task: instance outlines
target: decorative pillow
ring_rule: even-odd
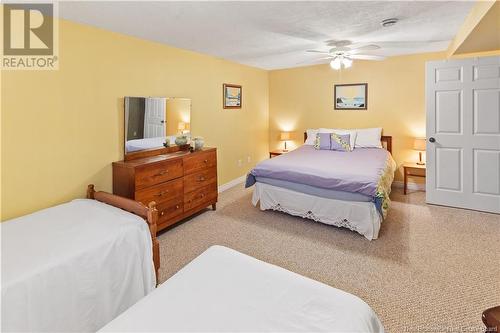
[[[319,130],[317,129],[308,129],[306,130],[307,136],[307,138],[305,142],[303,143],[306,145],[314,145],[315,143],[316,138],[316,134],[317,134]]]
[[[319,131],[319,133],[334,133],[340,135],[350,134],[350,139],[349,144],[350,142],[351,151],[354,149],[356,140],[357,138],[357,134],[355,130],[341,129],[334,129],[320,128]]]
[[[330,150],[331,146],[331,141],[330,134],[326,133],[317,133],[314,145],[314,148],[320,150]]]
[[[354,148],[382,148],[381,139],[382,128],[368,128],[364,129],[356,129],[357,135]]]
[[[351,152],[350,139],[350,135],[348,134],[340,135],[335,133],[331,133],[330,135],[331,139],[331,145],[330,149],[332,150],[339,151]]]

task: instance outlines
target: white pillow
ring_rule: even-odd
[[[381,140],[382,128],[368,128],[364,129],[355,129],[357,136],[355,144],[355,148],[382,148]]]
[[[306,141],[303,143],[306,145],[314,145],[315,140],[316,138],[316,134],[320,131],[317,129],[308,129],[306,130],[307,136]]]
[[[340,135],[350,134],[350,143],[351,151],[355,148],[355,144],[357,139],[357,134],[356,130],[342,129],[334,129],[320,128],[318,133],[334,133]]]

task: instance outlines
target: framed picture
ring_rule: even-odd
[[[226,109],[238,109],[242,107],[242,86],[240,85],[228,84],[223,84],[223,108]]]
[[[367,90],[368,83],[360,83],[356,84],[334,84],[334,110],[367,110],[367,103],[368,99]]]

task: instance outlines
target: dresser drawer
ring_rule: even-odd
[[[150,165],[136,169],[135,185],[136,189],[140,189],[144,188],[161,183],[173,179],[178,178],[183,176],[183,163],[181,159],[173,161],[167,161]]]
[[[205,203],[207,205],[217,197],[217,184],[213,183],[200,189],[195,192],[188,193],[184,197],[184,210],[187,211],[202,205]]]
[[[192,174],[184,177],[184,193],[188,193],[210,184],[217,184],[217,178],[216,167],[212,167],[212,168]]]
[[[158,223],[162,223],[167,220],[171,218],[179,215],[183,213],[183,198],[184,197],[180,196],[172,200],[171,200],[158,204],[157,207],[159,219]]]
[[[185,174],[191,174],[203,170],[207,168],[211,168],[216,166],[216,151],[207,151],[209,152],[195,153],[184,158],[184,170]]]
[[[136,191],[135,196],[135,200],[141,202],[146,205],[150,202],[154,201],[158,204],[162,202],[168,201],[173,199],[177,197],[182,197],[183,191],[183,181],[184,180],[180,179],[175,180],[160,184]]]

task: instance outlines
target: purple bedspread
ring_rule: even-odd
[[[255,177],[265,177],[289,181],[324,188],[342,191],[361,193],[376,198],[381,178],[388,168],[388,161],[392,161],[392,157],[385,149],[371,148],[361,148],[355,149],[351,152],[345,152],[326,150],[316,150],[313,146],[303,145],[295,150],[271,159],[266,160],[258,164],[247,176],[246,188],[255,184]]]

